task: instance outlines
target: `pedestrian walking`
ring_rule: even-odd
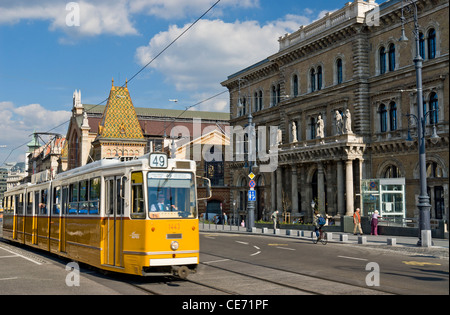
[[[371,218],[371,235],[378,235],[378,221],[379,217],[380,219],[382,218],[379,214],[378,210],[375,210]]]
[[[358,228],[361,235],[363,234],[361,226],[361,219],[360,210],[361,209],[357,208],[353,216],[354,227],[353,234],[356,235],[356,232],[357,228]]]
[[[277,210],[273,212],[271,216],[271,217],[273,221],[274,230],[276,229],[277,221],[278,210]]]

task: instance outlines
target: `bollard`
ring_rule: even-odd
[[[348,240],[348,235],[346,234],[340,234],[340,241],[343,242],[347,242]]]
[[[267,227],[263,227],[262,229],[262,233],[265,234],[269,233],[268,232],[268,228]]]
[[[330,241],[333,239],[333,233],[331,232],[325,232],[326,234],[327,240]]]
[[[367,244],[367,237],[365,236],[358,236],[358,244]]]
[[[396,238],[387,238],[387,245],[394,246],[396,245]]]
[[[280,229],[275,229],[274,232],[275,235],[280,235]]]

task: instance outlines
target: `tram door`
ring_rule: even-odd
[[[60,245],[59,250],[62,252],[66,252],[66,237],[67,215],[68,211],[69,191],[69,186],[64,186],[62,189],[62,199],[61,204],[60,223],[59,227],[60,239]]]
[[[122,176],[117,176],[113,177],[109,177],[105,179],[106,194],[106,217],[105,254],[105,264],[119,267],[123,267],[123,238],[124,200],[121,193],[122,187]]]

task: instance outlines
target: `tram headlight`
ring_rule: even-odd
[[[176,250],[179,248],[179,243],[176,241],[172,241],[171,244],[171,249],[175,251]]]

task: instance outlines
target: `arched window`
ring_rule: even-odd
[[[277,96],[277,105],[280,101],[281,103],[281,85],[279,84],[278,83],[276,92]]]
[[[425,40],[424,35],[421,31],[419,34],[419,53],[422,58],[425,59]]]
[[[389,165],[386,169],[386,170],[384,174],[384,178],[396,178],[400,177],[400,172],[397,166],[393,165]]]
[[[299,93],[298,77],[299,76],[295,75],[293,77],[293,96],[296,97],[297,97]]]
[[[340,59],[338,59],[336,63],[337,79],[337,83],[339,84],[343,82],[343,75],[342,60]]]
[[[316,89],[316,80],[315,82],[316,77],[315,73],[315,69],[311,69],[310,74],[310,80],[311,88],[311,92],[314,92]]]
[[[320,65],[317,69],[317,89],[320,90],[322,89],[322,68]]]
[[[428,33],[428,59],[434,59],[436,56],[436,33],[435,29],[431,29]]]
[[[379,51],[379,56],[380,70],[380,74],[384,74],[386,71],[386,57],[385,48],[383,47],[381,47]]]
[[[389,58],[389,71],[394,71],[395,69],[395,46],[394,44],[390,44],[389,47],[389,52],[388,50]]]
[[[443,170],[441,166],[436,162],[432,161],[430,161],[426,163],[427,175],[428,178],[442,178],[443,176]]]
[[[274,86],[272,86],[271,97],[271,106],[275,106],[277,101],[277,97],[276,93],[277,95],[276,87]]]
[[[262,110],[263,108],[263,93],[260,89],[259,94],[259,110]]]
[[[380,126],[380,131],[382,132],[386,132],[387,130],[387,113],[386,106],[383,104],[381,104],[379,108]]]
[[[392,131],[397,130],[397,107],[395,102],[391,102],[390,105],[390,109],[389,113],[390,119],[390,130]]]
[[[314,117],[311,117],[310,120],[310,139],[315,139],[316,137],[316,122]]]
[[[438,123],[438,113],[439,115],[438,108],[438,98],[436,93],[434,92],[430,94],[429,107],[430,115],[429,113],[430,120],[430,124],[434,124]]]

